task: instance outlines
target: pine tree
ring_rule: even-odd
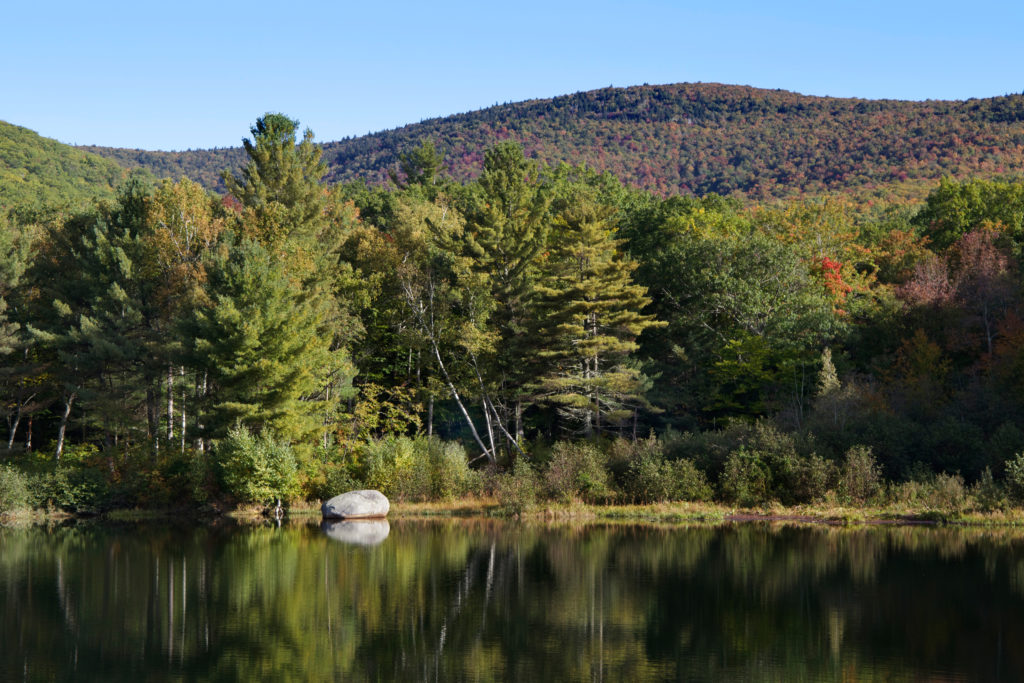
[[[608,223],[612,210],[595,204],[585,191],[577,190],[555,220],[552,244],[542,283],[538,288],[542,313],[537,336],[543,343],[539,356],[546,361],[547,368],[536,387],[545,400],[557,406],[576,430],[587,436],[597,436],[608,426],[621,425],[646,403],[643,396],[646,380],[629,357],[637,348],[636,339],[645,329],[663,324],[640,312],[649,302],[645,287],[633,283],[631,275],[637,265],[620,251],[622,240],[616,239]]]
[[[321,159],[322,151],[313,141],[313,132],[306,128],[301,143],[296,142],[298,122],[278,113],[269,113],[257,120],[251,131],[253,139],[242,139],[248,161],[238,178],[226,170],[222,177],[230,193],[240,201],[244,208],[242,234],[266,245],[278,245],[288,238],[305,244],[316,240],[325,226],[326,193],[321,183],[327,168]]]
[[[329,339],[319,334],[325,311],[316,298],[310,299],[295,290],[282,263],[253,239],[227,237],[210,263],[205,294],[209,301],[185,315],[181,328],[187,362],[207,376],[210,387],[204,405],[205,436],[222,439],[232,427],[240,425],[260,434],[266,432],[306,450],[323,429],[323,402],[316,399],[322,389],[324,373],[339,366],[338,352],[332,352]]]
[[[352,395],[351,382],[356,371],[349,361],[346,346],[359,334],[345,294],[351,287],[351,269],[338,257],[348,222],[330,201],[331,197],[323,182],[327,166],[321,161],[322,150],[313,143],[313,131],[305,129],[301,143],[296,141],[298,122],[280,114],[269,113],[258,119],[251,131],[254,139],[242,141],[249,160],[238,178],[226,173],[224,178],[230,192],[241,202],[243,209],[238,231],[243,238],[253,239],[272,253],[272,257],[281,261],[282,270],[297,294],[295,303],[317,312],[317,336],[325,340],[331,363],[313,368],[319,387],[304,394],[305,400],[318,402],[323,429],[322,438],[326,440],[327,414],[334,414],[340,399]]]
[[[486,152],[483,172],[464,200],[462,208],[466,218],[466,232],[462,253],[472,258],[474,271],[487,277],[494,308],[489,321],[496,335],[493,354],[481,359],[482,388],[485,414],[494,414],[496,420],[521,438],[523,405],[528,397],[527,385],[536,376],[532,361],[534,350],[528,336],[528,328],[535,314],[534,295],[538,257],[547,242],[551,193],[540,177],[540,167],[525,158],[521,146],[507,141],[494,146]]]

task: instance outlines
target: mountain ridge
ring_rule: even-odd
[[[598,171],[608,171],[629,184],[664,194],[737,194],[758,198],[865,189],[890,184],[953,177],[1013,175],[1024,172],[1024,94],[962,100],[879,100],[801,95],[788,91],[709,83],[684,83],[600,89],[492,106],[341,140],[321,142],[330,183],[361,179],[371,183],[385,182],[400,153],[429,138],[446,155],[447,171],[459,181],[473,177],[480,169],[485,148],[502,139],[520,141],[528,155],[549,164],[584,164]],[[111,159],[128,168],[143,167],[164,178],[185,175],[222,192],[221,169],[238,169],[245,159],[241,147],[167,152],[81,145],[80,149]]]

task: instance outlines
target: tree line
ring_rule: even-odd
[[[543,165],[510,141],[486,149],[480,176],[462,183],[447,177],[445,159],[428,140],[400,155],[386,186],[324,183],[327,169],[312,133],[280,113],[258,119],[244,143],[246,165],[223,176],[227,195],[213,195],[192,181],[128,179],[113,198],[84,211],[10,212],[0,233],[0,408],[6,421],[6,459],[23,470],[45,476],[55,502],[96,489],[134,504],[218,498],[322,497],[347,485],[372,484],[407,496],[452,495],[463,487],[521,490],[480,473],[509,469],[527,483],[539,472],[551,493],[603,500],[717,496],[736,502],[805,502],[836,491],[866,499],[874,482],[958,477],[961,483],[1013,480],[1017,453],[1024,452],[1020,262],[1024,234],[1024,182],[944,180],[920,205],[863,206],[846,199],[753,203],[713,195],[661,197],[584,167]]]

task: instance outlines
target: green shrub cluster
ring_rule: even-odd
[[[230,431],[227,436],[216,444],[214,451],[224,492],[244,503],[266,503],[276,499],[288,500],[298,493],[298,467],[294,454],[288,445],[276,441],[268,434],[253,435],[248,429],[236,427]]]
[[[468,458],[462,446],[454,442],[446,442],[438,438],[421,436],[412,438],[402,436],[385,438],[368,442],[362,447],[362,479],[366,485],[398,500],[418,501],[433,500],[449,500],[474,491],[479,487],[480,475],[469,468]]]

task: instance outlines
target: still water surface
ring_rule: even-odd
[[[534,526],[488,520],[427,522],[397,520],[387,528],[322,528],[315,524],[195,527],[82,525],[59,528],[0,529],[0,681],[358,680],[681,681],[1024,681],[1024,536],[1020,532],[908,527],[857,529],[740,524],[709,528],[666,528],[650,526]]]

